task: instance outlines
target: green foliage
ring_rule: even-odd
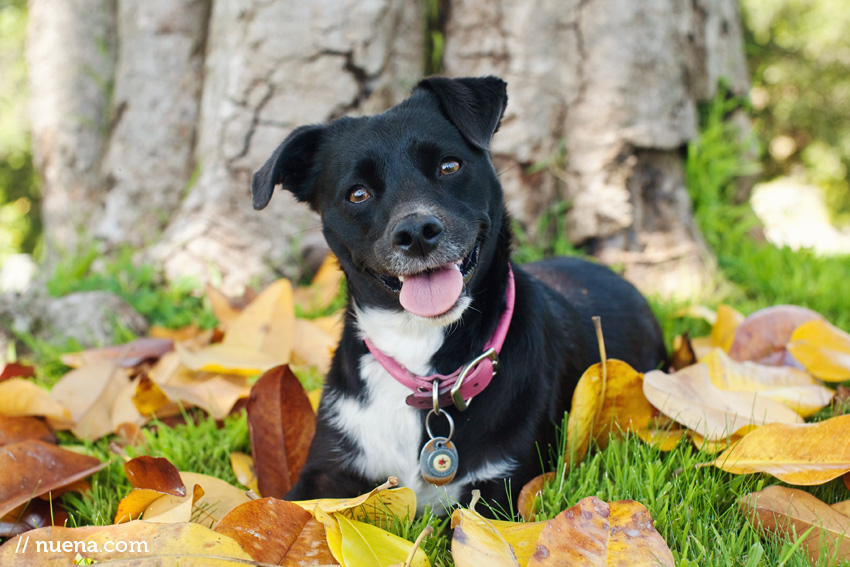
[[[155,420],[152,427],[143,429],[145,443],[144,447],[126,447],[130,458],[143,455],[166,458],[181,471],[202,473],[219,478],[238,486],[235,476],[230,465],[230,453],[234,451],[250,453],[250,442],[246,417],[243,412],[226,418],[221,426],[212,418],[200,418],[196,423],[193,419],[195,414],[185,414],[186,424],[169,427]],[[60,444],[68,448],[75,448],[109,462],[108,466],[90,479],[92,490],[87,494],[67,493],[62,496],[62,504],[70,513],[69,526],[91,525],[107,525],[112,523],[120,500],[129,493],[131,486],[124,471],[122,458],[110,452],[109,445],[113,437],[103,438],[95,443],[81,442],[68,433],[59,432]]]
[[[754,124],[756,129],[768,143],[769,151],[765,156],[766,178],[793,173],[803,165],[807,180],[825,189],[830,206],[840,220],[850,222],[850,116],[846,111],[850,93],[850,35],[850,11],[845,0],[742,0],[742,8],[747,29],[746,42],[753,84]]]
[[[753,165],[747,158],[749,141],[743,140],[735,127],[724,119],[743,104],[742,100],[730,98],[722,87],[716,98],[701,109],[700,137],[689,144],[686,168],[688,190],[694,205],[695,218],[707,242],[715,253],[723,276],[735,286],[726,297],[718,297],[718,301],[727,301],[745,314],[775,304],[788,303],[808,307],[822,314],[833,323],[845,329],[850,328],[850,298],[834,291],[843,288],[850,277],[850,257],[820,257],[806,250],[794,251],[786,247],[781,249],[753,237],[752,232],[760,224],[748,204],[733,204],[737,177],[752,173]]]
[[[132,261],[132,250],[128,248],[119,251],[114,260],[104,263],[98,261],[98,252],[93,247],[79,256],[67,258],[61,262],[47,284],[48,291],[55,297],[78,291],[104,290],[115,293],[124,299],[151,323],[171,328],[178,328],[195,323],[205,329],[215,326],[216,320],[211,308],[201,295],[200,285],[193,279],[183,278],[167,283],[160,271],[149,265],[138,265]]]
[[[512,228],[515,242],[515,249],[513,255],[513,259],[520,264],[538,261],[548,257],[559,256],[572,256],[581,255],[582,251],[576,248],[569,239],[566,226],[566,213],[570,207],[568,202],[558,202],[549,207],[538,219],[536,238],[531,238],[519,222],[514,221]]]

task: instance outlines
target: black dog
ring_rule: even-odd
[[[541,449],[545,456],[580,375],[600,357],[590,317],[602,316],[608,355],[643,371],[655,368],[667,357],[658,324],[645,301],[634,287],[604,267],[577,259],[554,259],[518,268],[510,263],[511,235],[501,187],[487,151],[507,103],[506,84],[496,77],[459,79],[429,78],[418,84],[411,97],[380,115],[338,119],[327,125],[302,126],[290,134],[253,178],[253,205],[264,209],[278,183],[320,214],[327,241],[347,277],[349,304],[342,340],[333,360],[318,413],[317,429],[302,476],[287,496],[290,500],[359,495],[392,475],[416,491],[420,507],[468,500],[470,490],[478,488],[486,499],[504,505],[508,500],[506,481],[518,488],[541,471]],[[478,359],[469,372],[459,385],[458,372]]]

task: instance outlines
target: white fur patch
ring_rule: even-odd
[[[438,512],[457,503],[457,499],[467,485],[490,479],[509,476],[516,464],[510,460],[497,463],[486,463],[446,486],[438,487],[426,483],[421,477],[419,463],[423,430],[420,411],[407,405],[405,400],[411,391],[391,377],[370,353],[361,358],[360,375],[365,384],[365,401],[352,397],[337,397],[329,401],[328,408],[332,425],[346,435],[358,448],[356,454],[346,456],[357,471],[368,478],[377,480],[392,476],[398,477],[401,485],[409,487],[416,492],[419,512],[427,505]],[[415,373],[425,375],[433,373],[429,360],[444,342],[445,328],[406,312],[356,308],[357,321],[363,337],[368,337],[376,347]]]

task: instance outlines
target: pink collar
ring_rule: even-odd
[[[449,375],[436,374],[423,377],[414,374],[395,360],[381,351],[369,340],[365,339],[366,345],[370,352],[389,374],[399,382],[414,391],[406,400],[408,405],[421,409],[444,407],[454,403],[462,411],[466,409],[470,399],[479,394],[488,386],[496,372],[498,364],[498,355],[504,343],[511,322],[515,301],[515,283],[512,269],[509,265],[505,310],[493,335],[485,346],[483,353],[470,362]],[[433,399],[433,391],[436,385],[438,392],[438,400]]]

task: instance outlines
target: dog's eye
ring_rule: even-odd
[[[360,186],[355,186],[350,192],[348,196],[348,200],[352,203],[361,203],[369,199],[371,195],[364,187]]]
[[[443,175],[448,175],[456,173],[460,168],[461,164],[458,160],[449,158],[443,161],[440,165],[440,173]]]

